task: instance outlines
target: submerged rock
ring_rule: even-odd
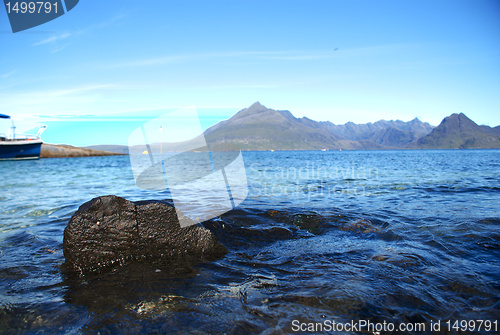
[[[144,202],[134,203],[117,196],[104,196],[93,199],[82,205],[70,220],[64,231],[63,251],[66,260],[65,267],[82,273],[97,272],[114,265],[119,265],[131,261],[157,261],[188,264],[214,260],[226,254],[227,250],[208,229],[195,225],[184,228],[180,227],[175,208],[167,204],[159,202]]]

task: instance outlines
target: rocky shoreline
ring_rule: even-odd
[[[41,149],[40,158],[56,158],[79,157],[104,156],[124,155],[126,154],[120,153],[91,149],[75,147],[68,145],[59,145],[43,143]]]

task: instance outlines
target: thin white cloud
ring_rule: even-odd
[[[71,36],[80,35],[90,32],[90,31],[100,29],[109,25],[115,23],[125,17],[125,15],[122,14],[115,16],[106,21],[97,24],[91,25],[85,28],[77,30],[73,32],[67,32],[59,34],[54,35],[39,41],[33,44],[33,46],[36,46],[48,44],[55,44],[55,43],[68,38]],[[52,50],[51,53],[55,53],[60,51],[68,46],[70,44],[66,44],[66,45]]]
[[[208,59],[227,58],[259,57],[261,58],[267,56],[269,57],[282,55],[288,53],[283,51],[230,51],[226,52],[203,53],[195,54],[185,54],[168,56],[142,59],[122,62],[121,63],[111,64],[107,67],[112,68],[133,67],[150,66],[183,62],[183,63]]]
[[[275,89],[296,86],[306,85],[308,83],[304,81],[296,81],[294,82],[288,81],[284,82],[275,82],[263,84],[255,83],[231,83],[220,85],[210,85],[200,86],[188,87],[188,89],[195,90],[233,90],[238,89],[236,90],[247,89]]]
[[[51,50],[50,53],[53,54],[61,51],[66,48],[66,47],[70,45],[69,43],[62,46],[58,47],[57,47]]]
[[[16,72],[18,71],[16,70],[12,70],[12,71],[2,74],[1,77],[5,79],[9,77],[15,73]]]
[[[91,84],[89,85],[79,86],[71,88],[63,89],[59,89],[47,90],[32,92],[24,93],[24,94],[37,97],[44,97],[48,98],[55,97],[63,97],[71,95],[80,95],[84,93],[106,89],[114,88],[115,86],[111,84]]]
[[[39,41],[33,44],[33,46],[37,46],[46,44],[50,43],[54,43],[60,40],[62,40],[67,38],[72,35],[71,34],[66,32],[61,34],[55,35],[52,36]]]
[[[97,102],[103,101],[103,94],[108,91],[117,87],[111,84],[106,84],[96,83],[94,84],[65,88],[17,92],[0,92],[0,104],[6,110],[17,117],[31,117],[34,115],[56,115],[61,114],[68,115],[72,114],[71,110],[76,106],[85,107],[90,110]]]
[[[416,44],[405,43],[401,44],[396,44],[380,45],[351,48],[345,48],[337,47],[331,50],[321,51],[297,51],[273,55],[264,55],[258,57],[260,58],[275,60],[307,61],[338,58],[361,58],[395,53],[405,51],[414,50],[420,46]]]
[[[176,56],[170,56],[154,58],[150,58],[146,59],[129,61],[120,63],[113,64],[108,67],[112,68],[135,67],[148,66],[166,64],[180,62],[184,62],[196,58],[195,56],[191,55],[180,55]]]
[[[126,17],[128,16],[124,14],[118,14],[105,21],[87,26],[87,27],[80,29],[75,32],[75,34],[84,34],[89,32],[93,30],[97,30],[116,23]]]
[[[258,60],[283,61],[306,61],[325,60],[335,58],[344,58],[361,57],[398,52],[404,50],[409,50],[418,46],[414,44],[394,44],[392,45],[382,45],[345,49],[339,47],[323,51],[233,51],[206,53],[173,55],[133,60],[107,65],[108,68],[138,67],[190,62],[210,59],[235,58],[244,58]]]

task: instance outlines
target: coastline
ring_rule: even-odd
[[[59,145],[53,144],[43,143],[41,149],[40,158],[57,158],[80,157],[103,156],[115,156],[117,155],[122,156],[126,154],[107,151],[91,149],[76,147],[68,145]]]

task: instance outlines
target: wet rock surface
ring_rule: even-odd
[[[175,208],[165,203],[151,201],[134,203],[117,196],[103,196],[94,199],[82,205],[70,220],[64,231],[63,251],[65,258],[65,268],[81,274],[103,271],[111,267],[117,266],[132,262],[166,262],[170,264],[194,264],[217,259],[226,254],[227,250],[208,229],[195,225],[183,228],[180,227]]]

